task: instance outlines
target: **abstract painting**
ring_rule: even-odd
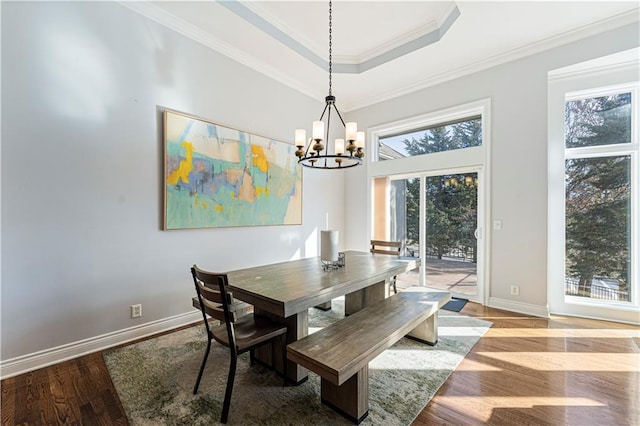
[[[269,225],[286,225],[301,224],[302,210],[301,190],[302,186],[301,169],[298,165],[293,145],[223,126],[174,111],[164,110],[164,123],[165,172],[164,177],[165,195],[164,230],[177,229]]]

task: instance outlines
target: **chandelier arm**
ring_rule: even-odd
[[[330,129],[331,109],[332,109],[330,105],[329,105],[328,109],[326,125],[325,142],[325,148],[327,155],[329,151],[329,133]],[[335,109],[335,105],[333,105],[334,110]]]
[[[306,150],[304,152],[304,158],[307,158],[309,154],[309,150],[311,147],[311,139],[310,141],[307,145]]]
[[[329,103],[326,103],[322,113],[319,119],[319,121],[323,121],[322,120],[326,112],[329,107]]]
[[[346,126],[345,122],[342,117],[336,105],[334,105],[334,108],[344,127],[345,126]]]

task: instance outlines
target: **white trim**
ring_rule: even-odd
[[[121,330],[67,344],[6,360],[0,362],[0,379],[4,379],[91,353],[112,347],[180,327],[202,321],[202,315],[200,311],[193,311]]]
[[[569,316],[574,317],[585,318],[604,321],[615,321],[616,322],[634,325],[640,325],[640,311],[627,309],[623,311],[619,311],[619,315],[613,320],[610,317],[607,312],[601,311],[594,311],[592,307],[586,309],[585,307],[584,311],[573,309],[565,312],[563,311],[553,312],[552,315]]]
[[[471,116],[485,114],[490,110],[491,102],[490,97],[480,100],[436,111],[431,112],[408,118],[387,123],[372,127],[368,129],[370,138],[374,136],[376,137],[374,145],[377,147],[377,143],[379,138],[401,133],[414,131],[418,130],[445,122],[467,118]]]
[[[636,324],[640,323],[640,261],[637,254],[640,249],[639,222],[640,187],[638,183],[639,169],[638,113],[640,109],[638,76],[639,64],[636,60],[633,67],[627,59],[638,55],[638,48],[548,72],[548,131],[547,154],[548,173],[547,236],[547,300],[550,312],[554,314],[577,316]],[[631,260],[630,271],[631,277],[630,302],[612,303],[594,300],[583,300],[565,295],[564,285],[565,267],[565,194],[564,184],[566,159],[600,157],[614,155],[631,155],[632,204],[630,214],[632,218],[631,241]],[[632,126],[630,143],[566,149],[564,137],[564,109],[567,101],[601,96],[632,91]]]
[[[572,159],[608,157],[615,156],[633,155],[637,150],[637,144],[631,143],[625,143],[627,144],[622,144],[600,145],[587,147],[571,148],[565,149],[565,160]]]
[[[548,307],[530,304],[492,297],[490,297],[488,306],[492,308],[500,309],[534,316],[538,317],[549,318],[550,316]]]
[[[613,71],[630,71],[637,68],[637,59],[618,65],[619,64],[613,64],[605,65],[586,70],[578,70],[564,73],[550,74],[549,77],[549,81],[557,81],[570,80],[589,75],[589,76],[607,74]]]
[[[593,98],[627,92],[632,92],[632,99],[637,96],[638,81],[632,81],[623,83],[590,89],[584,89],[572,91],[565,94],[565,102],[568,101],[582,100],[590,98]],[[625,71],[630,69],[627,67],[617,67],[612,65],[608,68],[614,71]],[[633,70],[638,70],[638,65],[637,61],[634,65]],[[582,74],[592,74],[590,73],[586,72]]]
[[[612,73],[635,71],[640,60],[640,47],[626,50],[608,55],[602,58],[598,58],[577,64],[567,66],[559,69],[553,70],[548,73],[548,78],[549,82],[554,82],[568,80],[574,80],[586,77],[591,78]]]

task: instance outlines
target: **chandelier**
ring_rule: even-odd
[[[329,92],[325,99],[325,106],[319,120],[312,123],[312,137],[307,140],[306,131],[302,129],[296,129],[295,136],[296,155],[299,159],[298,163],[306,167],[321,169],[342,169],[360,165],[364,156],[364,131],[357,131],[357,123],[353,122],[345,123],[335,103],[335,98],[332,94],[332,4],[330,0],[329,5]],[[333,108],[345,129],[345,138],[335,139],[333,154],[329,153],[328,141],[329,137],[331,114]],[[326,123],[322,121],[326,113]]]

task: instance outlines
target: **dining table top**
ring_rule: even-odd
[[[372,254],[368,252],[345,251],[345,265],[336,269],[323,270],[320,257],[306,258],[240,269],[228,272],[229,287],[235,297],[251,304],[258,308],[283,318],[291,316],[310,308],[327,302],[333,299],[362,289],[418,267],[420,261],[416,258],[402,258],[395,256]]]

